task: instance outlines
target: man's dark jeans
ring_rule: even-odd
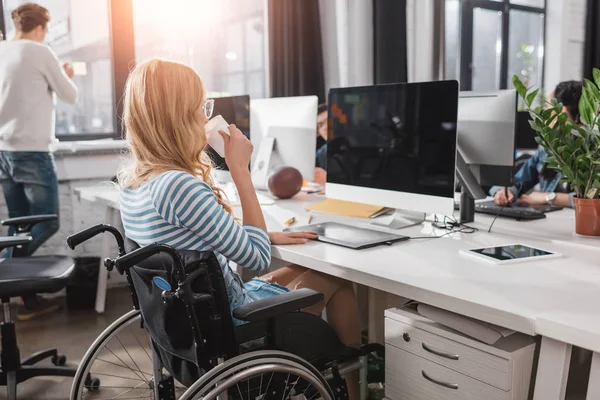
[[[9,218],[46,214],[59,214],[58,184],[54,159],[52,153],[42,152],[0,152],[0,180],[9,214]],[[33,240],[27,247],[27,255],[31,255],[46,241],[59,230],[59,220],[44,222],[35,225],[30,234]],[[9,235],[14,234],[12,227],[9,231]],[[9,248],[8,256],[13,255]],[[29,299],[24,299],[26,306]]]

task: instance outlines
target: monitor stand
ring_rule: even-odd
[[[422,224],[426,219],[426,213],[418,213],[402,210],[396,210],[392,214],[384,215],[377,217],[371,221],[371,224],[379,226],[386,227],[392,229],[402,229]]]

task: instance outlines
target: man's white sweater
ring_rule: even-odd
[[[9,41],[0,41],[0,151],[21,152],[48,152],[55,138],[55,110],[56,96],[66,103],[74,104],[77,99],[77,89],[74,83],[65,73],[56,56],[48,46],[31,40],[20,39]]]

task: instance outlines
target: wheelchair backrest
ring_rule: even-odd
[[[167,254],[161,253],[150,257],[129,269],[145,328],[151,337],[156,351],[159,355],[164,366],[175,379],[186,385],[190,385],[215,365],[219,358],[229,358],[236,355],[236,349],[233,324],[225,284],[220,265],[213,252],[177,251],[185,267],[186,279],[190,279],[192,292],[196,295],[210,295],[210,301],[204,300],[193,305],[193,309],[202,342],[196,345],[192,328],[192,317],[183,301],[176,297],[168,302],[163,301],[162,290],[152,281],[157,276],[167,281],[175,291],[178,287],[179,282],[166,271],[173,271],[173,258]],[[129,242],[130,250],[138,247],[135,243]],[[205,299],[209,296],[201,296]]]

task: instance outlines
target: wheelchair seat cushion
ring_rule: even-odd
[[[16,297],[25,296],[38,293],[52,293],[62,290],[66,285],[71,277],[75,267],[74,261],[70,258],[65,256],[36,256],[31,257],[0,259],[0,297]]]

